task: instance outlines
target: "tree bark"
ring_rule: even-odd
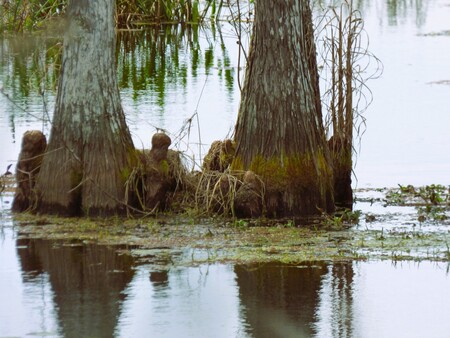
[[[317,214],[320,209],[325,211],[333,209],[332,171],[324,131],[321,110],[316,55],[313,33],[311,12],[308,0],[287,0],[283,1],[257,0],[254,27],[235,135],[236,147],[236,155],[233,165],[233,169],[251,170],[261,176],[266,185],[267,194],[266,201],[268,211],[276,216],[306,215]]]
[[[62,65],[50,139],[48,147],[37,182],[39,197],[38,211],[70,215],[107,215],[123,212],[126,199],[125,192],[125,183],[135,157],[134,148],[121,105],[116,76],[115,53],[114,0],[73,0],[68,3],[67,14],[67,28],[65,33]]]

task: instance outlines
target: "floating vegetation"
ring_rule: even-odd
[[[385,200],[386,204],[391,205],[409,205],[416,206],[439,205],[449,205],[450,201],[450,186],[438,185],[433,184],[422,187],[414,187],[411,185],[404,186],[400,185],[398,189],[391,189],[387,192]]]
[[[419,34],[419,36],[429,37],[446,36],[450,36],[450,30],[443,30],[445,31],[436,32],[432,32],[423,34]]]
[[[1,175],[0,176],[0,196],[4,193],[10,193],[14,192],[15,186],[15,181],[14,177],[10,171],[11,165],[12,164],[8,165],[6,171]]]
[[[443,85],[450,85],[450,80],[442,80],[438,81],[429,82],[426,84],[434,85],[432,84]]]
[[[449,186],[431,185],[424,187],[400,186],[396,189],[360,190],[356,192],[356,211],[343,210],[328,218],[311,219],[309,224],[300,224],[294,219],[272,220],[259,219],[251,220],[242,220],[218,218],[200,218],[192,214],[161,214],[156,217],[133,219],[112,218],[99,220],[92,220],[84,218],[62,218],[25,214],[13,215],[19,238],[42,238],[112,245],[127,245],[133,248],[130,252],[141,257],[144,251],[153,252],[164,248],[164,252],[178,254],[183,251],[183,259],[177,260],[175,264],[192,264],[222,262],[270,262],[298,263],[305,261],[339,261],[385,259],[389,260],[448,261],[450,240],[449,197]],[[438,217],[426,210],[426,206],[440,208],[434,211]],[[425,216],[421,221],[418,216]]]

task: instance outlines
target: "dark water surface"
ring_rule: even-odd
[[[21,239],[9,213],[12,195],[2,194],[0,198],[0,337],[272,337],[450,337],[450,280],[448,263],[379,261],[344,263],[321,263],[290,266],[277,264],[180,266],[172,263],[175,255],[188,255],[183,252],[168,252],[140,259],[116,248],[85,243]],[[396,1],[360,1],[370,40],[370,48],[384,63],[383,77],[369,83],[375,100],[366,113],[367,125],[356,169],[358,187],[394,186],[398,183],[418,185],[436,183],[450,185],[449,127],[450,123],[450,0]],[[223,26],[221,30],[189,29],[183,33],[179,27],[158,28],[144,32],[120,33],[118,48],[119,81],[124,108],[136,147],[149,147],[151,135],[159,128],[167,130],[178,148],[198,158],[205,153],[213,140],[224,137],[233,129],[239,102],[238,77],[243,74],[238,62],[236,39],[231,27]],[[54,65],[58,63],[58,53],[43,49],[54,45],[54,41],[20,39],[0,40],[0,87],[10,98],[0,94],[0,172],[17,160],[22,133],[29,129],[50,130],[46,112],[51,115],[54,99]],[[38,89],[39,85],[44,88],[45,108]]]

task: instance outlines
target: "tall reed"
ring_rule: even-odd
[[[335,199],[346,204],[351,202],[351,175],[353,166],[354,140],[360,138],[364,132],[365,126],[364,112],[372,101],[372,94],[367,84],[368,80],[378,77],[382,71],[382,62],[369,51],[369,39],[364,29],[364,23],[358,10],[354,8],[353,0],[342,0],[338,6],[330,6],[318,23],[316,31],[319,54],[318,62],[321,69],[322,85],[323,83],[322,104],[326,110],[325,119],[325,124],[334,164],[335,188]]]
[[[382,63],[369,49],[369,38],[364,29],[364,22],[359,11],[354,8],[353,0],[343,0],[339,6],[331,6],[318,23],[317,32],[317,42],[319,53],[319,58],[318,62],[321,69],[321,75],[324,86],[322,93],[322,102],[327,112],[326,126],[329,137],[332,135],[342,140],[352,141],[353,136],[361,136],[364,131],[365,119],[363,114],[372,101],[372,93],[367,85],[367,81],[378,77],[382,71]]]
[[[5,31],[12,32],[19,32],[39,29],[41,27],[50,19],[61,14],[64,10],[66,4],[66,0],[4,0],[0,2],[0,33]]]
[[[143,25],[166,23],[191,23],[198,24],[210,20],[216,21],[219,17],[220,11],[225,0],[116,0],[116,19],[118,27],[128,29]],[[36,30],[41,28],[49,20],[64,14],[66,4],[68,0],[0,0],[0,32],[19,32]]]
[[[117,23],[119,27],[126,28],[149,24],[170,23],[189,23],[198,24],[208,20],[217,20],[217,9],[222,6],[223,0],[117,0],[116,13]]]

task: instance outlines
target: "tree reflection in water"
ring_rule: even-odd
[[[345,263],[333,263],[328,266],[329,273],[324,277],[320,291],[320,303],[317,308],[316,313],[316,320],[314,327],[318,337],[350,337],[354,336],[354,315],[353,311],[354,307],[354,268],[351,262]]]
[[[24,278],[24,283],[32,283],[42,274],[47,273],[54,296],[54,303],[59,324],[60,335],[66,337],[109,337],[113,336],[120,312],[121,306],[125,298],[123,291],[133,278],[133,258],[127,255],[119,255],[116,248],[91,244],[69,244],[47,240],[23,239],[17,239],[17,247]]]
[[[352,336],[353,280],[353,266],[348,263],[339,263],[329,264],[324,262],[299,266],[295,266],[276,264],[266,264],[251,266],[235,266],[236,279],[239,290],[239,296],[241,303],[241,313],[242,321],[246,323],[246,332],[249,336],[260,337],[309,337],[319,334],[325,337],[345,337]]]
[[[241,316],[245,317],[248,325],[247,330],[248,334],[255,337],[308,337],[314,333],[311,325],[314,321],[315,313],[318,302],[318,293],[320,289],[321,281],[327,270],[326,264],[319,263],[314,266],[297,267],[293,266],[281,266],[277,264],[267,264],[255,266],[236,266],[235,270],[242,310]]]

